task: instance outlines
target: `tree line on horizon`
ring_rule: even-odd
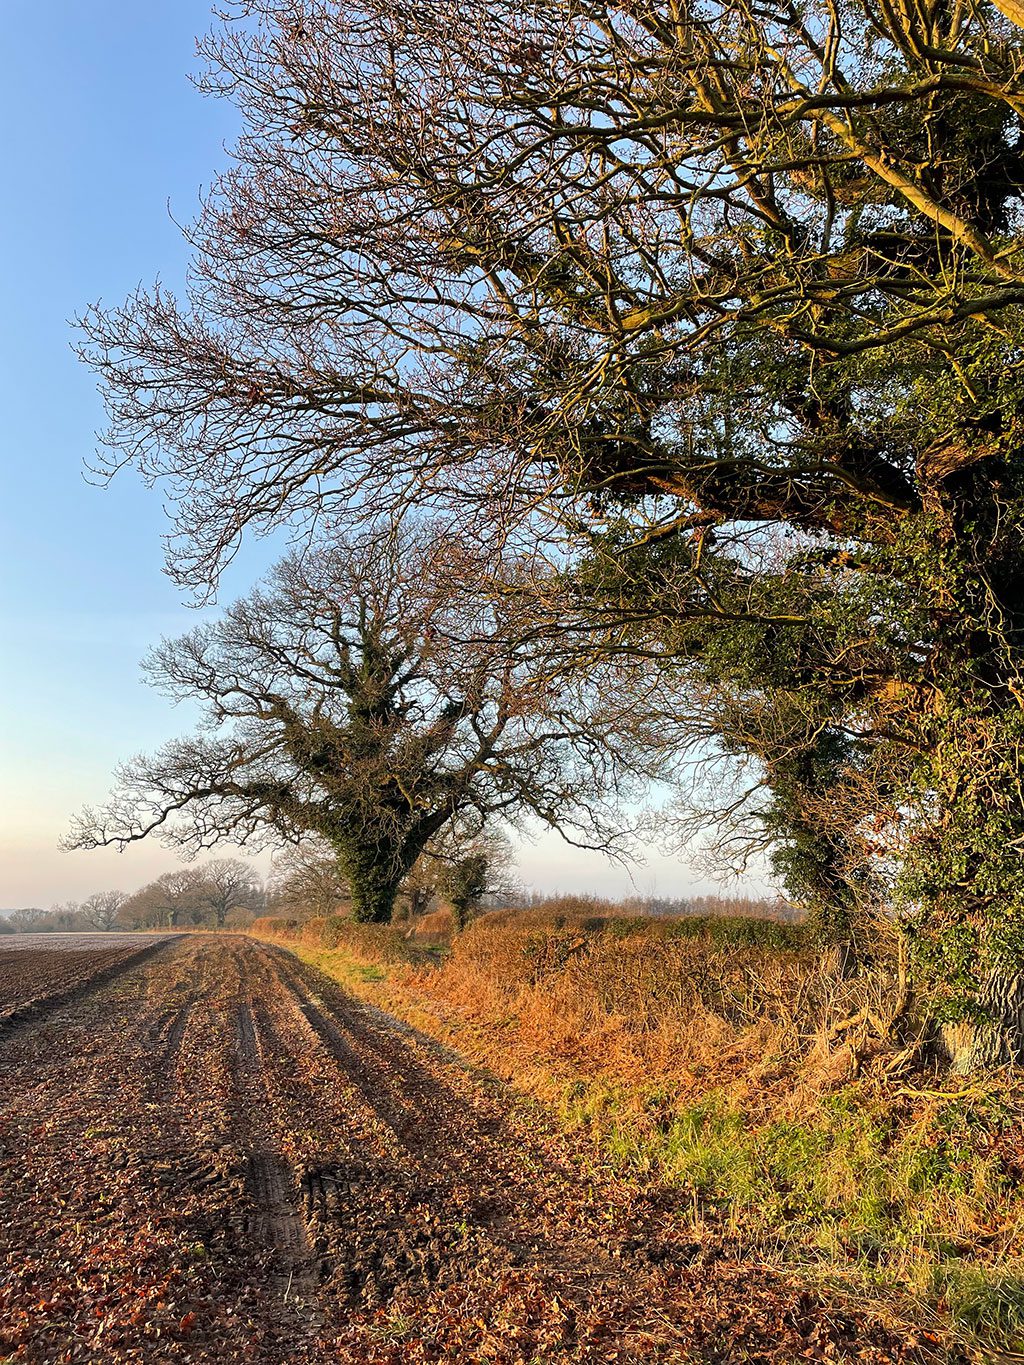
[[[263,911],[283,881],[270,878],[265,884],[250,865],[238,858],[219,858],[200,865],[173,868],[132,893],[114,889],[94,893],[79,901],[68,900],[47,908],[25,907],[0,912],[0,932],[38,933],[42,932],[109,931],[154,928],[243,926]]]
[[[246,929],[261,916],[275,916],[294,922],[352,914],[352,894],[330,852],[309,844],[287,850],[275,859],[269,876],[262,880],[254,868],[239,858],[226,858],[171,869],[130,894],[116,889],[92,894],[79,901],[68,900],[48,907],[19,907],[0,911],[0,934],[92,932],[126,932],[148,929]],[[541,892],[524,890],[512,875],[511,850],[500,844],[494,847],[484,875],[470,881],[464,871],[437,857],[424,859],[404,885],[398,913],[409,923],[440,908],[451,912],[455,930],[463,927],[471,916],[490,909],[533,910],[554,918],[562,915],[663,918],[759,918],[791,923],[800,920],[799,910],[778,897],[744,895],[636,896],[612,899],[589,892]]]

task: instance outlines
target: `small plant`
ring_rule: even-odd
[[[1015,1259],[1000,1266],[985,1266],[965,1261],[951,1262],[937,1273],[935,1287],[948,1308],[952,1321],[971,1335],[1015,1354],[1024,1351],[1024,1262]]]
[[[399,1344],[407,1340],[413,1332],[417,1330],[415,1320],[401,1313],[393,1312],[387,1314],[381,1319],[369,1325],[367,1331],[370,1336],[379,1342],[389,1344]]]

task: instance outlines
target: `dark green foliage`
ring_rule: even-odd
[[[812,930],[806,925],[789,925],[762,918],[711,915],[707,916],[689,916],[653,921],[648,917],[613,916],[588,918],[581,921],[580,927],[588,932],[598,932],[619,938],[654,935],[666,939],[704,939],[716,945],[753,946],[782,949],[796,949],[806,946],[812,939]]]
[[[466,926],[471,911],[488,890],[489,881],[490,861],[484,849],[470,850],[446,866],[439,880],[439,892],[451,903],[457,926],[460,930]]]

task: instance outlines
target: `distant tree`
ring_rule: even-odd
[[[427,912],[435,901],[444,900],[453,906],[460,921],[468,916],[469,906],[479,898],[469,889],[478,882],[487,883],[490,858],[484,856],[481,867],[479,856],[485,847],[503,867],[511,863],[511,846],[505,837],[491,831],[486,832],[473,813],[456,818],[430,839],[402,884],[401,890],[408,918],[412,919]],[[490,889],[485,884],[478,896],[486,895]]]
[[[504,898],[512,892],[510,872],[514,862],[511,842],[505,835],[484,825],[472,814],[455,819],[430,840],[403,882],[401,889],[408,917],[412,919],[427,912],[435,901],[445,901],[452,907],[458,929],[463,929],[484,898]]]
[[[153,884],[155,904],[162,908],[167,927],[179,927],[201,913],[203,902],[203,876],[201,871],[193,866],[173,870],[158,877]]]
[[[195,921],[196,916],[201,917],[204,909],[202,872],[195,867],[183,867],[163,874],[128,898],[119,911],[119,917],[129,918],[134,927],[158,927],[177,928]]]
[[[440,867],[436,860],[430,857],[428,845],[406,875],[401,886],[401,894],[405,909],[406,918],[411,920],[428,912],[438,893],[438,882]]]
[[[451,904],[455,918],[456,927],[460,930],[466,927],[472,911],[483,897],[488,889],[488,855],[482,851],[467,851],[454,860],[446,870],[441,882],[442,892]]]
[[[371,542],[322,544],[280,563],[264,587],[233,605],[221,620],[161,645],[146,663],[150,678],[175,698],[198,698],[206,708],[205,731],[126,764],[119,772],[119,788],[106,808],[83,812],[67,841],[69,847],[124,846],[153,834],[194,851],[227,839],[244,844],[316,836],[331,846],[350,889],[357,920],[390,920],[398,888],[430,839],[459,813],[532,813],[568,836],[613,848],[621,830],[610,804],[620,783],[657,765],[654,751],[641,744],[636,713],[618,699],[609,674],[556,683],[534,662],[514,583],[505,594],[479,590],[477,568],[462,542],[428,525]]]
[[[46,916],[46,927],[52,931],[59,932],[69,932],[82,927],[87,922],[84,918],[81,905],[73,900],[62,903],[58,903],[51,907]]]
[[[210,861],[197,870],[201,878],[196,889],[197,905],[212,914],[216,927],[223,928],[230,910],[237,909],[254,910],[259,907],[262,891],[257,878],[250,865],[237,858],[224,858]]]
[[[508,874],[513,864],[512,847],[507,837],[498,831],[468,827],[465,821],[456,821],[440,834],[428,851],[436,869],[436,893],[451,905],[458,930],[464,928],[485,897],[499,894],[507,888]]]
[[[46,911],[38,907],[19,907],[8,912],[7,920],[15,932],[39,932],[46,919]]]
[[[464,857],[471,857],[472,838],[465,819],[459,819],[446,826],[430,839],[401,884],[401,895],[405,903],[408,920],[425,914],[436,901],[444,900],[453,905],[457,894],[455,864]],[[474,822],[474,830],[478,830],[478,824]]]
[[[117,919],[117,928],[121,930],[135,930],[157,926],[159,922],[157,912],[147,894],[148,888],[144,887],[128,895],[118,912]]]
[[[350,895],[349,884],[340,867],[337,857],[323,840],[309,839],[287,848],[275,857],[268,892],[268,907],[304,917],[324,917],[349,909]]]
[[[118,913],[118,924],[120,928],[128,930],[155,927],[159,924],[162,911],[157,908],[149,884],[129,894]]]
[[[80,905],[80,914],[90,926],[99,931],[110,931],[118,925],[120,912],[128,897],[125,893],[118,890],[93,893]]]

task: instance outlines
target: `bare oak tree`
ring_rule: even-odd
[[[168,483],[180,510],[172,572],[193,583],[214,573],[246,524],[264,528],[326,505],[357,518],[388,497],[445,496],[478,509],[556,494],[666,497],[657,525],[693,539],[753,522],[891,545],[900,525],[927,507],[952,526],[967,483],[996,468],[999,398],[961,363],[971,353],[1015,368],[1024,268],[1018,251],[1024,51],[1019,30],[985,2],[918,9],[856,4],[688,6],[488,0],[487,4],[247,0],[240,19],[206,41],[210,88],[238,101],[247,128],[190,237],[194,255],[189,297],[181,303],[158,289],[86,318],[84,351],[102,378],[112,418],[108,469],[125,461]]]
[[[200,921],[203,913],[202,890],[202,872],[196,867],[181,867],[163,874],[128,897],[120,908],[119,916],[137,927],[156,927],[178,928]]]
[[[330,511],[352,522],[409,503],[447,501],[467,523],[583,537],[625,574],[624,591],[605,580],[609,648],[645,648],[652,622],[707,687],[722,689],[721,742],[760,765],[772,788],[769,818],[814,896],[850,901],[850,849],[897,867],[892,893],[944,1012],[1006,997],[991,1056],[1024,1055],[1024,835],[1019,756],[1024,738],[1024,50],[1016,2],[900,5],[883,0],[694,3],[585,0],[421,0],[250,0],[207,44],[210,88],[237,100],[246,123],[233,166],[215,186],[191,235],[193,270],[184,300],[154,289],[85,319],[85,352],[101,376],[112,420],[105,469],[126,463],[167,485],[178,514],[170,570],[184,582],[208,584],[244,532]],[[1006,990],[979,989],[982,972],[1002,973]]]
[[[212,914],[216,927],[223,928],[229,912],[235,909],[255,910],[259,906],[261,891],[258,880],[251,866],[237,858],[222,858],[209,861],[198,868],[201,878],[198,888],[198,896],[202,905]]]
[[[78,908],[81,916],[97,931],[110,931],[117,927],[119,912],[128,899],[126,893],[116,890],[93,893],[83,901]]]
[[[431,852],[435,863],[438,893],[451,905],[457,930],[464,929],[486,896],[499,894],[507,889],[508,875],[515,861],[509,839],[500,831],[485,827],[474,829],[462,823],[445,830]]]
[[[471,914],[485,895],[503,893],[508,889],[510,873],[515,861],[511,841],[503,831],[488,826],[475,810],[456,817],[439,831],[425,846],[416,862],[403,881],[401,891],[409,921],[427,912],[435,901],[444,900],[452,907],[458,929],[464,928]]]
[[[272,873],[267,892],[268,910],[276,912],[283,911],[305,917],[323,917],[346,912],[350,902],[350,887],[334,854],[322,840],[306,840],[285,849],[274,858]]]
[[[657,767],[656,750],[642,747],[626,726],[609,677],[557,683],[535,668],[517,594],[492,599],[475,586],[476,565],[460,540],[428,526],[360,544],[326,542],[281,563],[264,586],[233,605],[220,621],[158,646],[146,664],[151,679],[173,697],[197,698],[205,707],[205,729],[123,766],[112,802],[80,817],[67,843],[75,848],[127,845],[154,833],[193,852],[227,839],[243,844],[316,835],[330,845],[350,886],[356,919],[389,920],[398,887],[430,839],[462,811],[513,816],[526,810],[568,835],[613,847],[619,831],[606,800],[630,772]]]

